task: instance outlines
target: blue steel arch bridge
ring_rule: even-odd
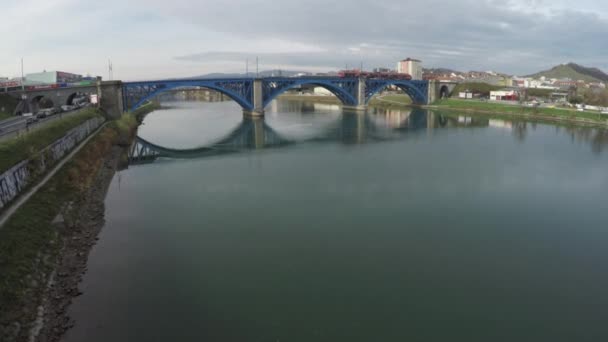
[[[390,86],[394,86],[401,89],[411,97],[414,104],[421,105],[428,104],[446,92],[451,85],[443,85],[439,90],[434,81],[418,80],[404,80],[373,78],[310,77],[270,77],[268,78],[242,78],[208,79],[160,80],[156,81],[126,82],[122,85],[123,106],[125,111],[133,111],[150,99],[164,92],[179,88],[208,88],[224,94],[238,103],[243,109],[244,113],[254,115],[263,115],[265,107],[279,95],[291,89],[306,85],[326,88],[336,96],[346,108],[358,110],[365,110],[369,102],[375,94]]]

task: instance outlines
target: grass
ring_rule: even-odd
[[[3,120],[9,118],[13,116],[13,113],[19,102],[20,101],[6,94],[0,94],[0,120]]]
[[[76,115],[56,120],[48,124],[47,126],[20,137],[9,140],[0,144],[0,174],[21,161],[29,158],[45,148],[53,142],[65,135],[67,131],[77,126],[90,119],[101,115],[96,109],[90,108],[84,110]]]
[[[318,103],[335,104],[341,104],[341,102],[336,96],[330,95],[305,95],[285,93],[286,94],[282,94],[277,98],[285,100],[302,101],[309,101]]]
[[[377,107],[394,107],[412,105],[412,100],[408,95],[402,94],[397,94],[391,95],[380,96],[373,98],[369,103],[370,106]]]
[[[572,109],[550,108],[541,108],[525,107],[517,105],[509,105],[493,102],[485,102],[470,100],[444,99],[433,103],[441,108],[453,109],[472,110],[487,112],[493,112],[509,114],[527,115],[552,118],[565,119],[582,119],[591,120],[604,123],[608,122],[608,116],[597,113],[585,112],[580,112]]]

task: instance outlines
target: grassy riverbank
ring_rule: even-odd
[[[450,110],[456,110],[462,112],[473,112],[483,114],[504,114],[512,116],[553,121],[564,121],[577,123],[594,124],[608,124],[608,115],[601,115],[600,113],[586,112],[580,112],[572,109],[527,107],[516,105],[509,105],[493,102],[486,102],[466,100],[450,99],[437,100],[433,105],[428,107],[433,109]]]
[[[101,113],[95,109],[89,108],[73,116],[56,120],[50,123],[46,126],[40,129],[16,138],[0,143],[0,172],[3,172],[21,161],[30,157],[39,152],[53,142],[65,135],[67,131],[76,127],[86,121],[97,116],[101,116]]]
[[[311,95],[289,94],[282,94],[277,98],[282,100],[297,101],[303,101],[319,103],[340,105],[341,103],[337,97],[328,95]]]
[[[373,107],[390,109],[388,108],[399,108],[404,106],[408,106],[412,104],[412,100],[408,95],[402,94],[394,94],[392,95],[387,95],[374,97],[369,103],[369,106]]]
[[[81,239],[71,236],[84,230],[79,225],[79,220],[74,218],[81,214],[79,203],[85,203],[89,190],[99,181],[97,176],[104,169],[103,165],[108,157],[117,146],[124,146],[133,140],[138,124],[137,116],[154,109],[154,107],[145,107],[135,113],[126,114],[119,120],[110,122],[92,139],[46,184],[23,205],[0,230],[0,318],[0,341],[24,341],[30,326],[34,320],[51,273],[58,265],[59,255],[73,239]],[[52,223],[60,216],[60,223]],[[83,259],[86,265],[86,256],[82,255]]]
[[[397,106],[410,105],[412,102],[408,95],[394,94],[396,95],[391,95],[379,96],[372,99],[369,104],[370,106],[386,108],[387,107],[395,107]],[[303,101],[319,103],[342,105],[341,101],[336,96],[311,95],[287,94],[283,94],[278,97],[283,100],[298,101]]]

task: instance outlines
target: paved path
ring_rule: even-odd
[[[25,203],[61,169],[68,161],[72,159],[74,155],[84,147],[88,141],[97,135],[97,134],[102,128],[106,126],[107,122],[104,122],[97,130],[92,133],[75,148],[65,157],[40,181],[26,192],[18,196],[17,200],[10,205],[0,216],[0,229],[2,229],[4,225],[21,206]]]

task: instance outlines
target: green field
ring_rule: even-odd
[[[408,106],[412,104],[412,100],[408,95],[402,94],[393,94],[395,95],[376,96],[370,100],[369,105],[373,107],[384,108],[388,108]]]
[[[67,131],[94,117],[101,115],[95,108],[86,109],[75,115],[66,118],[58,119],[50,123],[46,126],[40,129],[19,137],[0,143],[0,173],[8,169],[23,160],[30,158],[53,142],[65,135]]]
[[[491,112],[508,114],[527,115],[547,118],[568,119],[574,120],[581,119],[592,120],[598,122],[608,122],[608,115],[600,115],[599,113],[587,112],[580,112],[573,109],[559,108],[540,108],[526,107],[518,105],[510,105],[493,102],[484,102],[473,100],[446,99],[437,101],[432,105],[446,109],[453,109],[470,110],[482,112]]]

